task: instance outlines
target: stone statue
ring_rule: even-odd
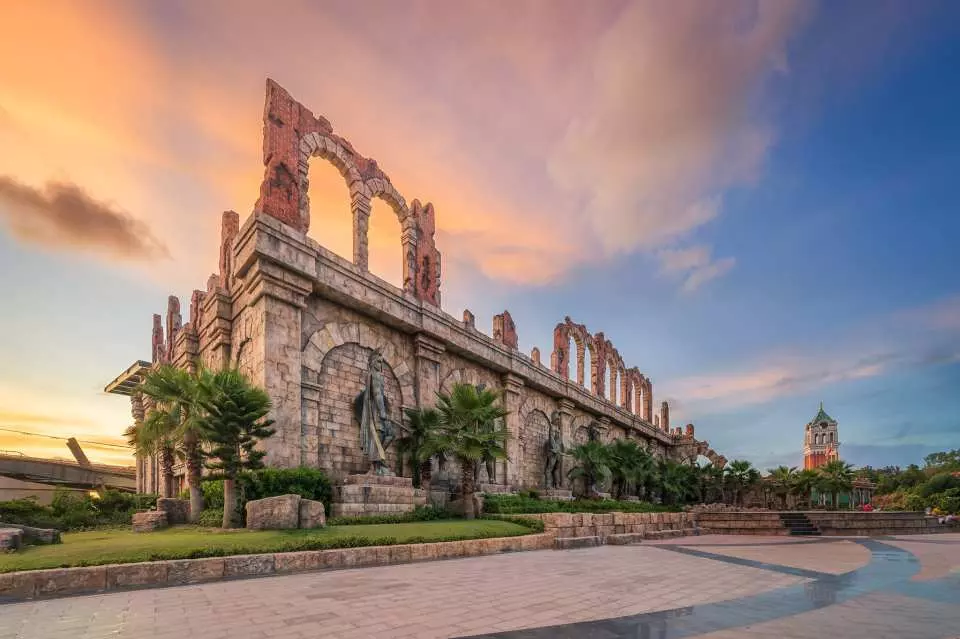
[[[379,475],[389,474],[386,462],[386,450],[396,437],[396,426],[389,417],[390,405],[385,393],[385,386],[383,372],[383,359],[379,350],[374,350],[369,357],[364,389],[355,400],[355,413],[361,429],[362,449],[366,458],[371,463],[371,471]]]
[[[588,441],[594,442],[600,440],[600,430],[598,422],[594,421],[591,421],[587,428]]]
[[[561,433],[559,415],[557,411],[554,411],[551,417],[548,439],[545,445],[545,455],[546,459],[545,472],[545,487],[548,489],[560,489],[562,486],[562,457],[565,451]]]

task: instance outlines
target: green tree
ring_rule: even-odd
[[[699,473],[700,492],[701,498],[704,503],[713,503],[717,501],[723,501],[724,495],[724,470],[721,468],[711,463],[700,468]]]
[[[139,388],[142,394],[155,400],[158,404],[166,406],[179,416],[180,421],[173,433],[173,437],[179,454],[184,460],[187,472],[186,476],[190,497],[190,522],[196,522],[204,508],[203,495],[200,485],[202,477],[203,460],[202,443],[203,434],[200,425],[202,410],[200,403],[200,389],[203,384],[202,380],[210,375],[205,370],[197,374],[167,364],[152,370],[146,375]]]
[[[797,473],[797,468],[781,465],[774,469],[768,469],[768,478],[770,485],[781,504],[782,509],[786,509],[787,505],[787,497],[790,493]]]
[[[507,457],[506,446],[508,435],[504,421],[509,412],[502,405],[500,393],[493,390],[465,383],[454,384],[449,394],[439,393],[437,407],[440,418],[440,432],[435,444],[431,444],[431,450],[441,451],[456,458],[461,468],[461,494],[464,516],[472,520],[477,515],[474,503],[476,485],[475,480],[481,462],[491,459],[503,459]]]
[[[405,461],[410,464],[414,486],[418,488],[429,485],[431,477],[431,458],[437,453],[440,442],[441,432],[440,413],[434,408],[407,408],[406,413],[407,421],[404,434],[398,439],[396,443],[401,476]]]
[[[165,402],[157,402],[148,412],[143,421],[132,425],[125,430],[124,435],[128,442],[134,449],[137,455],[148,456],[157,455],[160,475],[160,484],[159,491],[160,497],[171,497],[175,496],[173,467],[174,463],[178,431],[182,415],[176,406]]]
[[[793,480],[792,492],[795,496],[806,500],[808,509],[812,509],[812,497],[814,489],[818,486],[820,478],[819,473],[813,469],[805,469],[796,473]]]
[[[924,458],[925,468],[933,468],[943,471],[950,470],[960,470],[960,449],[955,449],[949,451],[933,453]]]
[[[619,439],[608,445],[607,456],[612,479],[612,491],[615,498],[622,499],[629,495],[636,495],[638,487],[652,471],[653,465],[651,456],[635,440]]]
[[[671,460],[662,460],[658,465],[658,470],[661,499],[664,504],[671,505],[677,505],[682,504],[695,497],[698,491],[697,486],[696,469],[692,466],[678,463]]]
[[[568,476],[572,481],[582,477],[587,495],[592,496],[601,491],[601,487],[611,478],[610,461],[607,447],[599,441],[594,440],[578,445],[570,450],[570,454],[577,464],[568,471]]]
[[[236,479],[241,471],[262,468],[265,451],[255,449],[258,442],[273,435],[275,430],[270,427],[274,421],[266,418],[271,406],[270,398],[264,390],[250,384],[243,374],[236,370],[228,369],[209,376],[203,381],[199,395],[204,414],[198,419],[204,439],[212,446],[205,454],[208,468],[220,472],[224,479],[224,503],[223,528],[236,527],[238,523]]]
[[[833,508],[839,508],[839,497],[840,493],[851,489],[854,477],[854,470],[852,465],[839,459],[830,461],[818,469],[820,480],[819,484],[825,492],[831,493]]]
[[[760,474],[758,470],[754,468],[750,462],[745,460],[734,460],[725,468],[725,475],[731,487],[734,505],[742,505],[743,495],[746,489],[756,484],[760,479]]]

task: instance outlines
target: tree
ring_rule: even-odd
[[[430,449],[445,452],[458,460],[461,470],[461,493],[464,515],[468,520],[476,517],[476,511],[474,503],[475,479],[481,462],[490,459],[503,459],[507,457],[506,448],[508,433],[503,420],[509,413],[502,405],[499,392],[465,383],[456,383],[449,393],[439,393],[437,408],[439,414],[440,434]]]
[[[718,500],[723,501],[724,495],[724,473],[723,469],[711,463],[700,468],[699,473],[700,490],[701,498],[705,503],[712,503]]]
[[[815,470],[811,469],[805,469],[796,473],[793,480],[792,492],[795,496],[804,498],[807,502],[808,509],[812,509],[812,497],[813,491],[818,485],[820,477],[819,473]]]
[[[601,488],[611,477],[609,453],[607,447],[599,441],[591,440],[575,447],[570,450],[570,454],[577,464],[568,471],[568,476],[572,481],[582,477],[587,496],[593,496],[597,493],[602,492]]]
[[[757,483],[760,478],[760,473],[752,465],[749,461],[743,460],[734,460],[726,467],[725,472],[726,477],[730,484],[733,492],[733,499],[734,505],[742,505],[742,499],[744,491],[749,487]]]
[[[165,402],[157,402],[145,417],[144,421],[128,427],[123,434],[138,455],[149,456],[157,455],[161,479],[159,490],[160,497],[174,497],[174,481],[173,468],[176,445],[176,435],[181,419],[179,409]]]
[[[208,468],[219,471],[224,479],[224,505],[223,528],[232,528],[238,524],[236,478],[241,471],[262,468],[265,451],[255,449],[258,442],[273,435],[275,430],[270,427],[274,421],[266,418],[271,406],[270,398],[264,390],[250,384],[238,370],[227,369],[208,376],[201,386],[199,397],[204,413],[199,419],[199,425],[205,440],[211,444],[211,449],[205,453]]]
[[[797,468],[781,465],[774,469],[768,469],[768,479],[774,493],[778,496],[782,508],[786,509],[787,505],[787,497],[790,493],[797,473]]]
[[[399,474],[403,475],[403,468],[404,460],[408,460],[412,471],[413,485],[418,488],[429,484],[431,473],[431,458],[438,452],[439,440],[441,433],[440,413],[434,408],[406,408],[407,424],[404,435],[397,439],[397,450],[400,467]]]
[[[200,404],[200,389],[206,376],[210,374],[204,371],[193,375],[189,371],[165,364],[147,373],[140,386],[140,392],[176,412],[180,420],[173,433],[173,439],[176,445],[178,452],[185,462],[187,482],[190,494],[190,521],[196,523],[204,507],[203,496],[200,484],[202,478],[203,456],[201,447],[203,435],[200,426],[202,411]]]
[[[651,456],[635,440],[619,439],[609,444],[607,452],[608,461],[612,479],[612,491],[617,499],[636,494],[638,485],[652,472],[653,466]]]
[[[661,498],[664,504],[673,505],[682,504],[697,494],[697,481],[694,467],[686,464],[680,464],[671,460],[662,460],[659,464],[659,480],[661,492]]]
[[[839,508],[839,494],[844,491],[851,490],[854,474],[853,465],[838,459],[828,462],[819,468],[818,472],[820,476],[820,486],[832,496],[832,503],[834,508]]]

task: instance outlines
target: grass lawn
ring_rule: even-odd
[[[371,524],[327,527],[322,529],[304,530],[250,531],[244,529],[232,530],[179,526],[151,533],[136,533],[126,529],[97,530],[62,534],[63,544],[30,546],[13,553],[0,553],[0,573],[22,570],[94,565],[243,554],[444,541],[523,535],[532,532],[527,528],[507,520],[450,520],[392,524]]]

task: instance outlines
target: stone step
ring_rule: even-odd
[[[604,543],[612,545],[628,545],[642,542],[645,537],[644,533],[622,533],[618,534],[606,535]]]
[[[588,537],[575,537],[557,538],[555,541],[555,548],[560,550],[565,549],[588,548],[601,546],[603,542],[599,536],[590,536]]]

